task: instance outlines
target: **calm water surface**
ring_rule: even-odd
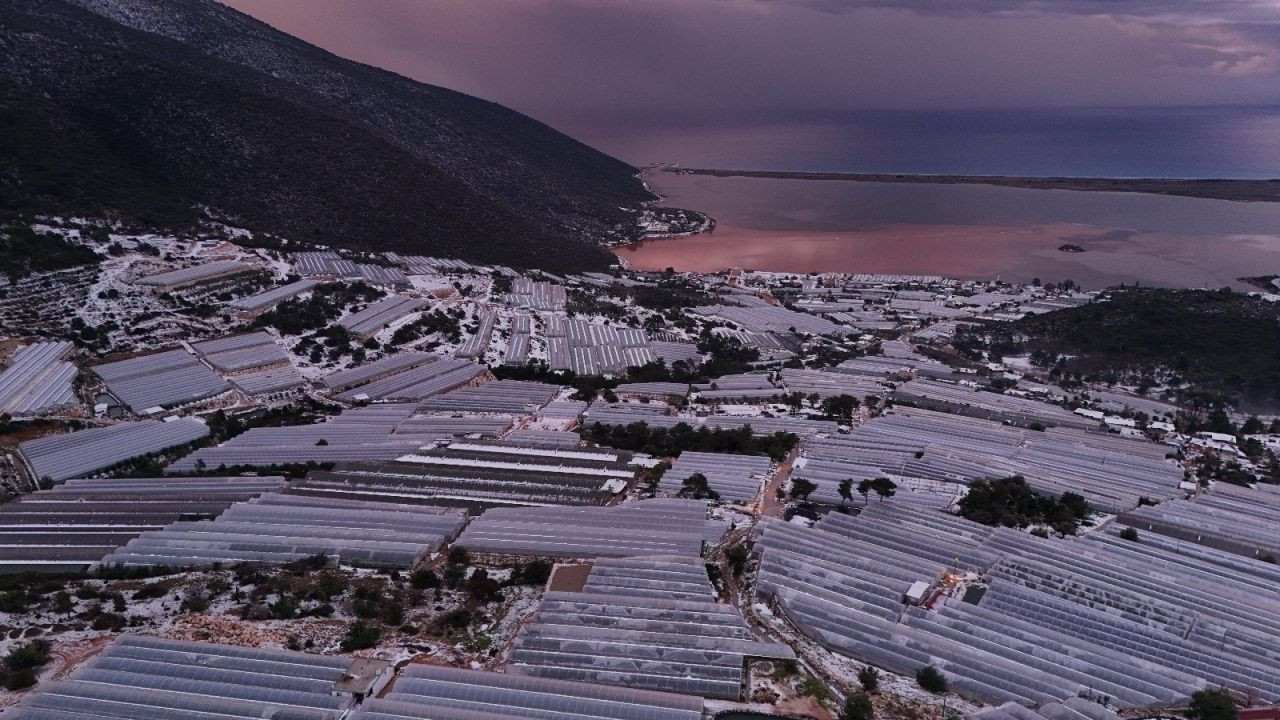
[[[671,111],[632,120],[612,117],[606,122],[571,128],[571,134],[639,166],[675,161],[687,167],[842,172],[1109,177],[1280,178],[1280,107],[1066,109],[959,111],[866,111],[756,119],[736,112],[684,124]]]
[[[666,197],[665,204],[704,211],[717,218],[717,230],[703,236],[654,240],[617,250],[635,268],[710,271],[731,267],[792,272],[834,271],[948,275],[956,277],[1055,282],[1069,278],[1090,288],[1137,282],[1147,285],[1246,288],[1237,277],[1280,273],[1280,203],[1246,203],[1137,194],[1003,188],[974,185],[935,185],[713,177],[654,172],[647,179],[654,190]],[[1080,245],[1087,252],[1070,254],[1056,249],[1065,242]]]

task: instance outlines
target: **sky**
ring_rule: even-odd
[[[229,5],[342,56],[499,102],[607,149],[627,148],[628,136],[652,133],[656,127],[688,139],[706,131],[732,138],[733,128],[788,128],[795,132],[862,113],[885,111],[944,112],[1001,109],[1047,113],[1083,108],[1168,109],[1186,107],[1280,107],[1280,0],[222,0]]]

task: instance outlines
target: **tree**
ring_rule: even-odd
[[[550,578],[553,568],[552,563],[544,559],[535,559],[524,565],[517,565],[513,570],[511,578],[511,584],[528,585],[545,585]]]
[[[840,481],[838,488],[838,492],[842,500],[841,506],[843,509],[845,501],[851,501],[853,481],[850,477]]]
[[[682,481],[681,489],[678,493],[679,497],[698,499],[709,499],[715,501],[720,500],[720,495],[713,489],[709,485],[708,479],[701,473],[694,473]]]
[[[858,483],[857,492],[864,497],[864,507],[869,500],[869,495],[873,487],[873,482],[869,479],[863,479]]]
[[[846,394],[825,398],[821,404],[821,408],[825,414],[848,422],[852,420],[853,412],[859,407],[859,402],[857,398]]]
[[[925,666],[918,669],[916,673],[917,684],[923,689],[934,694],[939,694],[947,692],[948,688],[948,683],[945,677],[942,673],[932,666]]]
[[[875,716],[875,710],[869,695],[865,692],[851,693],[846,699],[844,706],[839,715],[839,720],[873,720]]]
[[[886,497],[891,497],[896,494],[896,484],[887,477],[879,477],[872,481],[871,488],[879,496],[881,503]]]
[[[789,496],[793,499],[807,500],[810,494],[816,490],[817,486],[812,482],[803,478],[793,478]]]
[[[867,692],[877,692],[880,674],[878,670],[871,666],[864,666],[857,674],[858,681]]]
[[[1084,498],[1074,493],[1065,493],[1059,498],[1037,495],[1021,475],[990,481],[979,479],[970,484],[969,491],[959,504],[960,514],[967,519],[987,525],[1024,528],[1034,524],[1048,524],[1061,535],[1074,534],[1082,522],[1086,521],[1090,509]]]
[[[1234,720],[1238,717],[1235,705],[1230,695],[1223,689],[1207,689],[1193,693],[1185,716],[1191,720]]]

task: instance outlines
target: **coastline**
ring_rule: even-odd
[[[1124,192],[1243,202],[1280,202],[1280,180],[1218,179],[1106,178],[911,174],[766,171],[701,168],[682,168],[664,165],[650,170],[679,174],[718,177],[739,177],[796,180],[955,185],[963,184],[1039,190],[1065,190],[1087,192]]]

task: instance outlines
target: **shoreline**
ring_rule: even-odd
[[[1036,190],[1064,190],[1086,192],[1121,192],[1209,199],[1236,202],[1280,202],[1280,179],[1262,180],[1232,179],[1099,178],[1012,176],[901,174],[878,173],[845,173],[743,170],[700,168],[683,168],[661,165],[649,169],[674,174],[775,179],[950,185],[977,185]]]

